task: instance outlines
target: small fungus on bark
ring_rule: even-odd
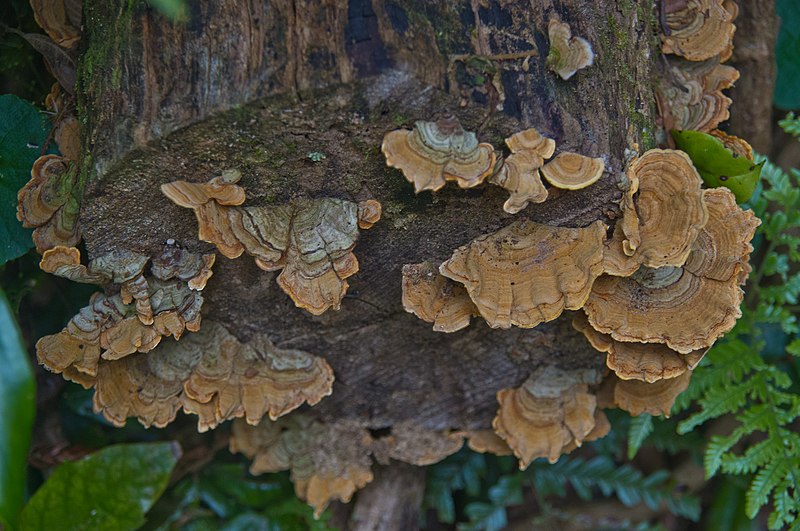
[[[39,266],[45,272],[80,283],[96,284],[101,285],[111,281],[110,277],[103,272],[93,272],[81,263],[80,251],[74,247],[56,246],[45,251],[42,256]]]
[[[420,121],[416,122],[413,130],[402,129],[389,132],[383,137],[382,148],[388,166],[400,169],[407,180],[414,184],[416,193],[426,190],[436,191],[440,189],[449,181],[456,181],[460,188],[471,188],[480,184],[495,171],[496,156],[494,148],[490,144],[479,143],[475,134],[464,130],[457,118],[451,115],[447,115],[434,122]]]
[[[687,371],[675,377],[662,379],[652,383],[633,379],[627,380],[619,379],[614,373],[610,374],[603,383],[601,393],[610,398],[610,404],[603,404],[603,407],[616,406],[634,416],[638,416],[642,414],[649,414],[655,416],[663,415],[668,418],[677,396],[688,387],[691,377],[691,371]]]
[[[31,5],[36,23],[40,26],[57,45],[66,48],[73,48],[80,40],[81,15],[80,2],[71,2],[63,0],[30,0]]]
[[[666,28],[662,37],[662,53],[680,55],[692,61],[701,61],[721,55],[726,59],[732,47],[733,36],[736,26],[732,23],[736,13],[725,8],[722,0],[666,0],[664,4]]]
[[[516,214],[525,208],[530,202],[541,203],[547,199],[548,193],[541,180],[539,172],[545,158],[551,157],[555,148],[555,143],[552,139],[542,136],[534,127],[515,134],[505,140],[512,154],[505,159],[497,172],[488,181],[510,191],[510,197],[504,204],[503,209],[510,214]]]
[[[436,266],[428,261],[418,264],[407,264],[402,267],[402,301],[404,309],[408,312],[414,314],[422,320],[433,324],[433,331],[450,333],[467,327],[472,316],[479,315],[477,310],[463,286],[440,274]]]
[[[244,190],[235,184],[241,176],[236,172],[227,172],[222,176],[200,184],[178,181],[162,185],[162,192],[177,205],[194,209],[199,225],[198,237],[217,246],[220,252],[228,258],[235,258],[246,252],[254,257],[259,268],[268,271],[282,270],[277,279],[278,284],[290,296],[297,306],[319,316],[329,308],[338,309],[349,285],[345,279],[358,272],[358,262],[353,252],[360,228],[369,228],[380,218],[381,208],[377,201],[369,200],[359,203],[329,198],[297,201],[289,205],[254,207],[239,206],[244,202]]]
[[[445,276],[463,284],[482,317],[492,328],[509,328],[515,326],[530,328],[559,316],[564,309],[577,309],[583,306],[594,281],[603,271],[603,243],[606,227],[600,220],[584,228],[553,227],[524,220],[513,223],[495,233],[482,236],[455,251],[450,259],[440,266],[440,272]]]
[[[493,423],[494,430],[508,445],[519,460],[520,469],[526,469],[535,458],[545,457],[552,463],[556,462],[566,449],[579,446],[594,429],[597,404],[595,396],[588,391],[588,384],[598,381],[596,371],[589,369],[566,371],[550,365],[537,370],[518,388],[500,390],[496,395],[500,406]]]
[[[59,83],[54,83],[49,94],[45,97],[45,107],[53,113],[54,119],[54,132],[53,136],[61,154],[70,161],[79,161],[81,156],[80,125],[75,115],[68,106],[66,96]]]
[[[541,173],[554,187],[571,190],[575,190],[587,187],[599,180],[603,173],[605,165],[602,158],[593,158],[569,152],[562,152],[542,167]]]
[[[187,282],[189,289],[200,291],[204,289],[208,280],[213,274],[212,268],[216,258],[216,254],[202,254],[190,252],[182,247],[174,240],[168,240],[164,245],[162,252],[152,260],[151,272],[154,277],[165,281],[175,279]]]
[[[18,193],[17,218],[25,228],[34,228],[33,240],[39,253],[56,246],[74,247],[80,240],[78,217],[80,206],[77,183],[78,167],[66,158],[56,155],[44,155],[35,161],[31,171],[31,179]]]
[[[548,25],[548,34],[550,45],[550,50],[547,57],[547,65],[549,69],[555,72],[564,80],[569,80],[578,70],[593,65],[594,55],[590,42],[581,37],[573,36],[569,25],[555,18],[550,18]]]

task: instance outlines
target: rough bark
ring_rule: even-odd
[[[429,325],[404,312],[400,302],[402,264],[445,259],[459,246],[522,217],[554,225],[581,226],[614,216],[626,148],[652,146],[654,107],[650,76],[659,51],[649,0],[553,1],[349,1],[198,2],[186,25],[172,25],[138,3],[87,1],[86,35],[80,87],[85,140],[91,154],[81,221],[89,257],[118,247],[156,254],[165,240],[173,237],[194,250],[212,248],[198,240],[193,214],[166,201],[158,185],[177,179],[204,181],[228,168],[240,169],[250,204],[280,204],[296,197],[376,198],[384,205],[384,219],[360,238],[355,250],[361,265],[341,309],[316,318],[296,308],[277,286],[273,274],[260,271],[250,258],[219,259],[205,293],[204,316],[222,322],[244,341],[255,332],[267,333],[278,346],[303,349],[325,357],[337,375],[333,394],[311,410],[326,419],[357,419],[375,430],[408,421],[433,429],[487,428],[496,410],[495,392],[521,383],[532,369],[546,361],[568,366],[603,367],[604,359],[570,328],[571,313],[531,330],[491,330],[477,318],[468,329],[454,334],[435,334]],[[437,194],[416,195],[398,171],[386,168],[379,146],[386,131],[451,110],[482,139],[500,147],[504,136],[531,125],[555,139],[559,148],[606,159],[606,172],[600,182],[585,190],[558,193],[512,218],[501,210],[506,193],[492,186],[466,191],[450,187]],[[594,46],[596,63],[565,82],[546,69],[548,17],[556,13]],[[456,56],[506,54],[537,50],[530,60],[496,60],[482,70]],[[315,150],[328,158],[315,164],[306,155]]]
[[[777,73],[775,61],[775,44],[778,27],[774,0],[736,0],[740,10],[735,23],[737,27],[734,37],[734,53],[730,64],[739,70],[741,75],[735,86],[729,93],[734,103],[731,107],[730,129],[732,133],[747,140],[757,152],[767,154],[772,147],[772,97]]]

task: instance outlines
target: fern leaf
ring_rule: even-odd
[[[756,516],[761,508],[768,502],[769,496],[778,485],[787,473],[789,464],[786,460],[778,459],[769,462],[757,473],[748,490],[746,496],[745,510],[748,517],[752,519]]]
[[[628,446],[627,455],[629,460],[633,459],[647,438],[652,432],[654,428],[652,415],[647,414],[643,414],[631,419],[628,436]]]
[[[800,138],[800,117],[795,116],[794,112],[790,112],[786,117],[778,122],[780,126],[785,132],[794,136],[797,138]]]

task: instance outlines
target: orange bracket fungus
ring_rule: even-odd
[[[235,184],[240,178],[239,172],[229,171],[207,183],[198,184],[180,181],[162,185],[162,192],[171,200],[180,206],[193,209],[199,225],[198,237],[217,246],[220,252],[228,258],[235,258],[246,252],[254,257],[258,267],[266,271],[282,270],[277,279],[279,286],[290,296],[297,306],[319,316],[329,308],[338,309],[349,285],[345,279],[359,271],[358,261],[352,251],[359,234],[359,228],[370,228],[381,216],[380,204],[372,199],[358,204],[348,201],[328,198],[309,200],[299,200],[289,205],[262,207],[239,207],[245,200],[244,190]]]
[[[29,0],[37,23],[57,45],[66,48],[73,48],[80,39],[81,13],[81,3],[62,0]]]
[[[35,161],[31,171],[31,179],[18,193],[17,218],[25,228],[34,228],[32,237],[37,250],[40,254],[49,249],[58,245],[69,247],[75,246],[80,240],[78,217],[80,206],[77,183],[78,167],[66,158],[56,155],[44,155]]]
[[[666,54],[676,54],[693,61],[701,61],[720,55],[726,60],[731,49],[735,27],[733,23],[735,11],[728,11],[723,4],[725,0],[666,0],[663,5],[665,13],[665,25],[662,37],[662,52]]]
[[[548,193],[541,180],[539,173],[545,159],[552,156],[555,148],[555,142],[551,139],[544,137],[534,127],[515,134],[505,140],[512,154],[504,160],[502,165],[496,174],[491,177],[488,181],[509,191],[511,195],[502,208],[510,214],[516,214],[525,208],[530,202],[539,203],[543,202],[547,199]]]
[[[573,325],[575,329],[583,333],[592,346],[598,351],[607,353],[606,362],[607,366],[616,373],[617,377],[623,380],[640,380],[648,383],[652,383],[660,380],[674,378],[694,369],[702,359],[708,349],[695,350],[687,354],[681,354],[660,343],[644,343],[616,341],[610,335],[600,333],[591,327],[584,313],[578,312],[573,319]]]
[[[434,323],[433,330],[443,332],[453,332],[468,327],[471,317],[479,314],[463,286],[441,275],[435,265],[429,262],[424,262],[419,264],[408,264],[403,266],[402,297],[403,306],[406,311],[414,314],[424,321]]]
[[[63,373],[64,377],[88,388],[94,384],[99,359],[114,360],[127,356],[135,352],[147,352],[153,349],[165,335],[180,337],[184,330],[197,331],[200,325],[200,309],[203,301],[199,293],[189,290],[183,283],[151,280],[149,286],[154,318],[150,326],[141,322],[133,305],[123,302],[121,295],[110,295],[94,294],[89,306],[82,308],[60,333],[41,338],[36,344],[37,356],[40,363],[53,372]]]
[[[562,79],[567,80],[573,76],[577,71],[593,64],[594,54],[590,43],[582,37],[573,36],[569,25],[555,18],[550,18],[548,25],[548,35],[550,43],[550,48],[547,58],[547,65],[549,69],[557,73]]]
[[[605,165],[602,158],[592,158],[569,152],[562,152],[542,167],[542,174],[553,186],[564,189],[575,190],[587,187],[599,180],[603,173]]]
[[[482,317],[494,328],[508,328],[512,325],[527,328],[555,319],[566,309],[577,309],[583,306],[594,281],[603,272],[603,243],[606,227],[600,220],[584,228],[553,227],[525,220],[514,223],[495,233],[482,236],[455,251],[452,257],[440,266],[441,274],[463,284]]]
[[[594,430],[596,426],[607,426],[605,422],[596,422],[596,414],[603,415],[598,411],[596,397],[588,391],[588,384],[595,384],[599,379],[596,371],[590,369],[567,371],[551,366],[547,366],[536,370],[519,388],[501,390],[496,394],[500,407],[493,423],[494,430],[508,445],[519,460],[520,468],[525,470],[535,458],[545,457],[553,464],[561,455],[581,445],[585,441],[605,435]]]
[[[655,268],[643,267],[627,278],[604,275],[597,279],[584,308],[590,324],[594,329],[621,342],[662,343],[682,354],[709,347],[723,334],[731,329],[741,314],[739,307],[743,296],[742,287],[750,269],[748,260],[752,247],[749,243],[759,223],[751,211],[744,211],[739,208],[732,193],[727,188],[704,190],[703,198],[709,213],[709,219],[694,241],[684,265]]]
[[[388,464],[393,459],[420,466],[432,464],[459,450],[463,444],[463,432],[437,431],[426,429],[410,422],[395,424],[387,435],[375,438],[360,422],[353,420],[342,420],[332,423],[326,423],[301,414],[293,413],[274,422],[264,420],[256,426],[250,426],[238,420],[233,422],[230,448],[232,452],[239,452],[252,459],[250,470],[252,474],[269,473],[289,469],[296,494],[313,507],[317,516],[335,499],[347,503],[356,491],[373,480],[372,463]]]
[[[222,326],[213,322],[206,322],[201,330],[179,341],[166,341],[147,354],[132,355],[117,361],[99,363],[96,380],[95,409],[117,426],[123,425],[127,417],[137,417],[143,425],[163,427],[173,420],[179,408],[198,416],[198,431],[204,432],[229,419],[243,417],[249,424],[257,424],[265,415],[274,420],[305,403],[313,405],[332,393],[333,371],[323,359],[302,351],[276,348],[265,336],[257,336],[248,343],[241,343]]]
[[[187,283],[190,289],[199,291],[204,289],[208,280],[213,274],[212,268],[216,258],[216,254],[202,254],[192,253],[179,246],[175,240],[170,239],[165,243],[162,253],[152,260],[151,269],[152,275],[161,280],[178,279]]]
[[[407,180],[414,184],[416,193],[426,190],[438,191],[449,181],[456,181],[461,188],[471,188],[480,184],[495,171],[496,157],[494,148],[489,144],[478,142],[475,133],[465,131],[456,116],[447,115],[434,122],[420,121],[416,122],[413,130],[402,129],[389,132],[383,137],[382,148],[388,166],[400,169]]]
[[[691,371],[687,371],[679,375],[671,378],[664,378],[652,383],[645,382],[638,380],[622,380],[613,374],[609,375],[603,383],[597,401],[609,403],[601,403],[601,407],[618,407],[635,417],[644,414],[669,417],[673,405],[678,395],[688,388],[691,377]]]
[[[662,124],[665,130],[696,130],[708,132],[729,118],[729,107],[733,101],[721,91],[731,88],[740,75],[734,67],[719,64],[718,59],[711,59],[701,62],[694,62],[678,59],[670,59],[667,63],[666,75],[662,77],[656,88],[656,99]]]
[[[630,163],[627,170],[628,179],[631,184],[629,194],[623,197],[623,220],[615,228],[612,239],[607,243],[604,261],[605,272],[612,275],[627,276],[632,274],[642,265],[653,268],[665,266],[679,266],[684,263],[698,234],[709,219],[701,188],[702,180],[687,155],[681,151],[652,149]],[[639,222],[633,221],[634,215]]]

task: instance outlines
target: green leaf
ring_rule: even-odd
[[[15,216],[18,190],[29,180],[32,165],[42,152],[42,147],[46,142],[50,127],[45,118],[35,106],[15,96],[9,94],[0,96],[0,114],[3,118],[0,122],[0,264],[20,256],[33,246],[31,238],[31,230],[23,228]],[[47,153],[55,152],[52,147]]]
[[[733,192],[738,203],[742,203],[746,201],[752,196],[759,179],[763,162],[757,163],[728,150],[718,138],[700,131],[679,131],[673,130],[672,135],[678,148],[688,154],[706,185],[713,188],[722,187],[727,187]]]
[[[800,4],[795,0],[777,0],[776,5],[776,11],[781,20],[780,28],[775,48],[777,68],[778,73],[774,91],[774,102],[777,107],[787,110],[800,108]]]
[[[0,468],[0,529],[4,526],[11,528],[15,527],[24,501],[26,470],[26,460],[30,443],[35,412],[35,387],[33,374],[22,338],[4,292],[0,288],[0,398]]]
[[[643,414],[631,419],[628,436],[628,447],[627,454],[629,460],[632,460],[636,455],[644,442],[653,430],[653,419],[651,415],[647,414]]]
[[[796,116],[794,112],[789,112],[786,117],[778,122],[779,126],[787,133],[792,135],[800,139],[800,117]]]
[[[62,531],[80,530],[105,531],[121,531],[138,529],[145,521],[145,514],[166,488],[170,475],[180,453],[179,447],[175,443],[164,442],[160,443],[125,444],[109,446],[81,460],[61,464],[35,494],[22,512],[21,531],[55,529]]]

